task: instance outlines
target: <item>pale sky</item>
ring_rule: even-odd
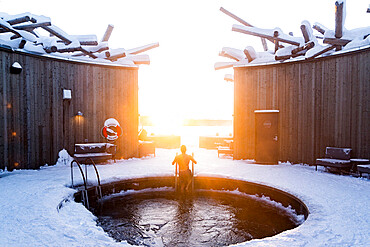
[[[146,52],[150,57],[151,65],[139,65],[139,110],[141,115],[155,115],[160,117],[189,118],[204,118],[231,119],[233,112],[233,84],[223,80],[224,74],[233,73],[232,69],[215,71],[213,67],[215,62],[230,60],[217,56],[222,47],[231,47],[243,50],[247,46],[253,46],[256,51],[263,51],[260,39],[231,31],[232,25],[239,23],[218,10],[223,7],[256,27],[269,29],[279,27],[286,33],[292,31],[295,36],[301,36],[300,27],[302,20],[308,20],[311,24],[318,22],[330,29],[334,29],[334,18],[335,0],[313,0],[309,1],[287,0],[185,0],[137,0],[133,1],[121,0],[90,1],[70,0],[57,1],[47,0],[0,0],[0,11],[10,14],[29,12],[50,17],[53,24],[70,34],[96,34],[100,40],[108,24],[114,24],[114,29],[108,44],[113,48],[123,48],[128,49],[159,41],[159,47]],[[366,13],[370,0],[347,0],[347,6],[345,28],[349,29],[370,26],[370,14]]]

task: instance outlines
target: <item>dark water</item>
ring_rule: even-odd
[[[285,230],[293,228],[298,225],[296,218],[287,210],[277,207],[270,203],[247,196],[237,195],[231,193],[211,191],[198,192],[192,195],[180,196],[171,191],[154,191],[126,195],[107,199],[97,211],[98,221],[105,231],[118,241],[126,240],[129,244],[151,246],[224,246],[244,242],[252,239],[272,236]]]

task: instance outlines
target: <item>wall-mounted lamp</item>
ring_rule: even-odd
[[[77,116],[78,116],[82,117],[83,115],[84,114],[80,111],[78,111],[76,115]]]
[[[10,73],[13,74],[20,74],[22,71],[22,67],[18,62],[14,62],[11,66],[10,69]]]
[[[71,100],[72,98],[71,90],[65,89],[63,89],[63,100]]]

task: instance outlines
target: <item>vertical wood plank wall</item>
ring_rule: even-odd
[[[58,152],[64,148],[72,155],[74,151],[74,143],[93,142],[105,142],[100,133],[105,120],[112,117],[117,119],[123,130],[123,135],[117,140],[118,150],[116,158],[128,158],[137,156],[138,106],[138,68],[134,67],[112,66],[89,63],[75,62],[23,53],[0,48],[0,100],[1,104],[0,113],[0,169],[34,169],[46,164],[55,164],[58,157]],[[10,66],[15,62],[20,63],[24,70],[19,74],[10,74]],[[72,89],[72,100],[63,100],[63,89]],[[75,117],[78,110],[84,114],[82,118]]]
[[[254,159],[255,147],[254,110],[280,110],[279,122],[280,128],[279,142],[280,150],[280,160],[298,163],[306,163],[313,164],[316,158],[324,156],[326,146],[349,147],[353,149],[353,156],[360,158],[370,158],[370,48],[361,50],[307,61],[289,62],[279,64],[255,66],[234,67],[235,78],[234,105],[234,159]]]

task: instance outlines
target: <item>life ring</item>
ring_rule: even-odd
[[[108,140],[109,141],[114,141],[118,139],[122,134],[122,129],[117,120],[113,118],[110,118],[105,121],[105,122],[101,132],[102,136]]]

